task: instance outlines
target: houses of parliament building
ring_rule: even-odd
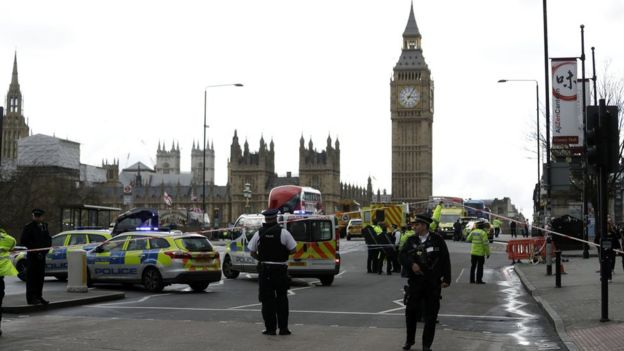
[[[79,144],[39,134],[29,136],[30,131],[22,112],[22,95],[18,81],[17,53],[14,58],[12,77],[6,101],[6,114],[2,120],[0,151],[2,167],[34,166],[33,160],[43,158],[29,157],[28,152],[34,153],[46,144],[45,152],[64,149],[65,158],[50,166],[60,168],[69,167],[81,185],[97,189],[100,205],[129,209],[135,207],[150,207],[172,211],[186,211],[201,208],[204,185],[206,211],[216,225],[234,221],[240,213],[261,211],[267,206],[269,193],[273,187],[292,184],[310,186],[322,191],[324,210],[330,214],[340,209],[342,204],[355,201],[364,206],[373,201],[380,201],[378,190],[376,199],[369,176],[366,186],[358,186],[342,183],[340,179],[340,142],[329,137],[319,151],[314,146],[312,140],[305,141],[302,135],[299,145],[299,168],[296,177],[291,172],[279,177],[275,171],[275,145],[272,139],[268,143],[261,137],[255,150],[246,140],[242,145],[234,129],[227,166],[227,185],[214,185],[214,145],[203,145],[193,142],[191,153],[191,171],[183,172],[180,168],[180,143],[172,143],[170,148],[160,141],[156,149],[156,164],[152,167],[139,162],[120,170],[119,160],[105,161],[98,167],[80,164]],[[403,36],[403,45],[400,57],[394,68],[390,86],[390,102],[392,134],[392,193],[381,201],[412,202],[427,200],[432,194],[432,159],[433,83],[429,70],[422,54],[421,38],[412,7]],[[248,184],[252,196],[247,200],[243,192]],[[388,123],[379,115],[378,123]]]

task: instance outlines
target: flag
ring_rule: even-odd
[[[163,197],[163,199],[165,203],[167,206],[171,206],[172,204],[172,198],[165,190]]]

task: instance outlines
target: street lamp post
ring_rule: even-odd
[[[239,83],[232,83],[234,84],[229,84],[209,85],[204,88],[204,104],[203,127],[203,147],[202,180],[202,210],[205,219],[206,209],[206,128],[208,128],[206,121],[207,94],[207,88],[230,86],[243,87],[243,84]]]
[[[250,183],[246,183],[244,184],[243,195],[246,200],[246,206],[245,204],[246,211],[244,212],[249,213],[249,201],[252,195],[252,192],[250,187]]]
[[[529,79],[502,79],[498,81],[498,83],[515,82],[535,82],[536,86],[536,113],[537,135],[536,134],[537,142],[537,172],[538,196],[541,191],[541,175],[540,171],[541,167],[540,158],[540,139],[539,106],[539,86],[537,80]],[[539,196],[538,199],[539,202]]]

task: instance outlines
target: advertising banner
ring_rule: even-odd
[[[553,107],[552,126],[553,144],[558,145],[568,145],[573,147],[582,145],[582,114],[579,114],[579,108],[580,98],[577,87],[577,62],[576,58],[553,58],[551,63],[552,71],[552,103]]]

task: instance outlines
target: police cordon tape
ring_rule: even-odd
[[[564,238],[573,240],[590,245],[596,247],[600,248],[600,245],[595,243],[578,238],[565,234],[541,227],[533,225],[531,226],[540,230],[547,233],[556,235]],[[464,208],[468,208],[477,211],[488,214],[495,217],[503,219],[508,221],[513,222],[519,223],[524,225],[526,223],[521,221],[508,217],[497,214],[487,211],[483,209],[479,209],[468,206],[463,205]],[[619,253],[624,255],[624,251],[614,249],[615,252]]]

